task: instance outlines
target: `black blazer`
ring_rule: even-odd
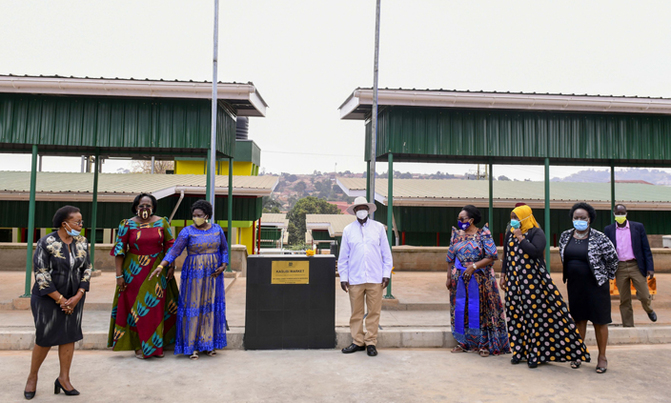
[[[546,238],[542,229],[538,227],[534,227],[525,234],[525,240],[520,245],[521,249],[527,254],[538,261],[541,266],[545,268],[546,264],[544,259],[544,255],[546,244]],[[508,228],[505,239],[504,247],[503,269],[506,273],[508,264],[507,259],[509,255],[508,251],[510,240],[513,235]]]
[[[630,228],[632,247],[639,269],[644,276],[646,276],[650,273],[654,272],[654,266],[652,254],[644,227],[641,223],[628,220]],[[616,230],[616,224],[614,223],[605,227],[604,232],[617,249]]]

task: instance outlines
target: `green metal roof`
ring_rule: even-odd
[[[424,206],[461,207],[467,204],[473,204],[479,207],[487,207],[489,198],[488,181],[449,179],[444,180],[420,179],[393,179],[393,206]],[[576,201],[584,201],[590,203],[597,209],[610,209],[610,183],[550,182],[551,208],[570,208]],[[622,202],[631,210],[671,210],[671,187],[631,183],[615,183],[616,202]],[[511,207],[518,202],[525,202],[535,208],[544,208],[544,182],[520,181],[493,181],[494,207]],[[337,178],[336,182],[349,197],[365,195],[366,178]],[[376,201],[386,205],[388,194],[388,183],[386,179],[376,179]]]
[[[645,166],[671,166],[671,99],[537,94],[484,93],[461,91],[441,91],[391,90],[380,90],[380,110],[378,119],[377,160],[385,161],[391,152],[396,162],[464,162],[524,164],[543,164],[547,156],[551,164]],[[370,90],[357,89],[341,108],[341,118],[366,119],[366,159],[370,159]]]
[[[78,155],[99,153],[103,156],[123,156],[144,159],[154,156],[171,158],[178,156],[205,157],[210,148],[211,126],[211,84],[199,82],[73,78],[56,77],[0,76],[0,152],[30,152],[34,144],[41,155]],[[220,83],[218,87],[217,132],[217,157],[229,157],[235,154],[236,116],[264,116],[266,105],[252,84]]]
[[[151,193],[159,199],[183,192],[188,194],[205,195],[206,183],[206,175],[122,174],[99,174],[98,189],[98,198],[99,202],[124,201],[132,200],[139,193]],[[37,200],[70,201],[90,201],[92,196],[94,173],[73,173],[37,172],[36,191]],[[270,175],[261,176],[233,176],[233,193],[234,197],[243,196],[258,197],[270,195],[278,182],[279,177]],[[0,200],[29,200],[30,172],[6,171],[0,171]],[[228,190],[228,176],[219,176],[215,178],[216,195],[226,195]]]

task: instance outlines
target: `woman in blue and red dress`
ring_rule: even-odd
[[[497,355],[510,352],[507,329],[501,300],[493,269],[493,263],[497,258],[497,250],[487,225],[480,229],[475,226],[481,221],[481,213],[475,206],[467,205],[460,212],[458,218],[459,231],[453,227],[451,243],[447,255],[449,267],[446,285],[450,292],[452,333],[458,344],[451,352],[477,352],[481,356]]]
[[[115,258],[117,286],[115,292],[108,339],[108,347],[113,347],[114,351],[134,350],[136,358],[142,359],[153,356],[164,357],[163,346],[174,343],[176,316],[178,301],[178,291],[172,268],[164,270],[157,276],[150,275],[158,267],[164,256],[173,245],[174,241],[167,218],[154,215],[157,207],[157,202],[154,196],[142,193],[136,197],[131,208],[135,216],[129,219],[122,220],[119,226],[116,243],[111,253]]]

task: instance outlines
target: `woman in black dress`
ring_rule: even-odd
[[[63,390],[67,396],[80,394],[70,383],[70,369],[74,352],[74,343],[83,338],[81,324],[85,295],[89,288],[91,269],[87,239],[79,235],[83,225],[82,216],[78,208],[71,206],[64,206],[57,211],[53,218],[53,225],[57,230],[40,239],[37,243],[33,259],[33,270],[35,277],[31,298],[31,307],[36,329],[36,337],[31,360],[31,367],[24,393],[25,399],[32,399],[35,394],[39,369],[52,346],[59,346],[60,373],[54,384],[54,394]]]
[[[565,231],[560,235],[559,250],[563,265],[563,280],[567,285],[570,312],[584,341],[585,340],[587,321],[591,321],[594,326],[599,353],[596,373],[605,373],[607,369],[606,349],[608,337],[608,324],[612,322],[609,283],[608,279],[613,279],[618,265],[618,258],[616,250],[612,243],[603,233],[592,228],[590,224],[596,220],[596,210],[587,203],[577,203],[572,208],[570,212],[574,228]]]
[[[590,361],[590,356],[561,295],[547,270],[543,254],[546,244],[546,236],[537,223],[529,206],[524,205],[516,208],[511,212],[510,230],[506,233],[501,281],[501,288],[506,291],[506,310],[510,343],[513,356],[510,363],[516,364],[525,359],[530,368],[535,368],[539,363],[572,361],[572,368],[577,369],[582,361]]]

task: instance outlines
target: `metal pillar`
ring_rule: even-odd
[[[375,203],[375,180],[376,172],[375,168],[376,160],[377,133],[378,113],[378,76],[379,54],[380,13],[381,0],[376,0],[376,14],[375,37],[374,66],[374,77],[373,94],[372,117],[371,146],[370,152],[371,154],[369,165],[370,165],[369,172],[370,179],[369,190],[369,203]],[[371,219],[374,219],[374,213],[370,213]]]
[[[544,182],[545,188],[545,228],[544,228],[547,239],[546,246],[546,268],[548,272],[550,272],[551,262],[551,235],[550,216],[551,218],[550,209],[550,164],[549,159],[547,156],[545,159],[545,178]]]
[[[493,164],[491,163],[489,164],[488,177],[489,199],[489,227],[491,231],[494,226],[494,221],[493,198],[493,179],[492,172]],[[492,233],[493,235],[493,230]]]
[[[388,181],[387,204],[387,233],[388,241],[391,248],[394,244],[393,239],[393,154],[389,152],[388,157]],[[392,275],[390,275],[389,283],[387,287],[387,291],[384,297],[386,299],[394,299],[394,296],[392,294]]]
[[[210,189],[208,197],[208,201],[212,204],[213,216],[214,218],[215,202],[215,190],[216,166],[217,160],[216,156],[217,112],[217,92],[218,46],[218,27],[219,1],[215,0],[214,17],[213,59],[212,103],[212,120],[211,131],[210,148],[209,169],[208,186]]]
[[[21,297],[30,297],[31,275],[32,269],[33,245],[35,225],[35,215],[36,205],[35,201],[36,195],[36,184],[38,153],[38,146],[33,143],[32,148],[31,175],[28,224],[27,234],[26,238],[27,246],[26,271],[24,295]]]
[[[89,241],[91,245],[89,255],[90,253],[90,259],[95,271],[95,247],[96,243],[97,223],[97,210],[98,180],[99,170],[100,166],[99,159],[99,151],[97,151],[95,155],[94,175],[93,186],[92,204],[91,217],[91,234],[89,237]]]
[[[211,196],[213,192],[214,188],[214,187],[210,180],[211,176],[211,167],[212,169],[210,162],[211,158],[209,152],[206,159],[206,170],[205,168],[206,174],[206,200],[211,202],[212,203],[213,213],[213,218],[214,216],[214,204],[211,200]]]
[[[615,222],[614,220],[614,216],[612,213],[614,211],[615,205],[615,196],[616,198],[615,189],[615,179],[614,162],[611,161],[611,175],[610,180],[611,188],[611,223]]]
[[[230,248],[232,237],[232,227],[233,205],[233,158],[229,156],[228,165],[228,194],[227,217],[228,220],[227,225],[227,239],[229,247],[229,258],[230,256]],[[230,263],[227,267],[226,271],[232,272],[231,271]]]

